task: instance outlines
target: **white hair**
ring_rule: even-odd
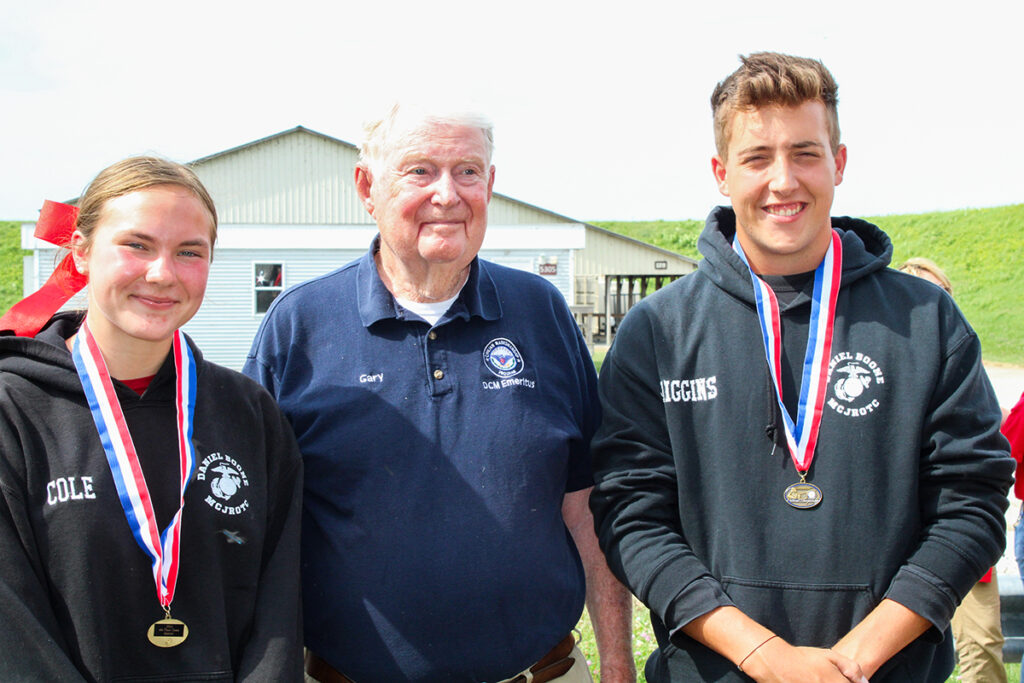
[[[408,104],[395,102],[384,117],[366,122],[364,126],[364,134],[360,149],[360,164],[371,169],[383,162],[399,136],[424,123],[433,124],[464,126],[478,129],[484,134],[486,159],[489,166],[493,150],[493,125],[487,117],[468,108],[457,108],[449,106],[437,107],[428,107],[418,104]]]

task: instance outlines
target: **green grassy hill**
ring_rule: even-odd
[[[23,280],[23,252],[20,247],[20,222],[0,222],[0,315],[5,312],[15,303],[22,298]]]
[[[953,282],[956,300],[979,335],[986,360],[1024,366],[1024,203],[1001,207],[906,215],[894,215],[866,218],[887,232],[894,243],[893,265],[914,256],[926,256],[940,265]],[[695,245],[704,221],[655,221],[651,222],[596,222],[592,224],[695,258],[700,258]]]

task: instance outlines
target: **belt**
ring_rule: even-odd
[[[321,683],[354,683],[354,681],[336,670],[328,663],[310,650],[306,649],[304,660],[305,671],[308,676]]]
[[[527,670],[501,683],[545,683],[566,674],[574,665],[575,659],[569,656],[572,652],[575,645],[575,638],[571,632],[549,652]]]
[[[571,632],[549,652],[528,669],[503,683],[545,683],[565,674],[571,669],[575,661],[570,655],[575,645],[575,640]],[[305,658],[305,672],[312,678],[322,683],[355,683],[351,679],[335,669],[323,659],[311,651],[306,649]]]

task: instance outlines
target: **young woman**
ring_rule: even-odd
[[[298,538],[301,504],[301,462],[291,431],[267,393],[242,375],[207,362],[179,328],[193,316],[203,299],[216,237],[216,212],[209,194],[189,168],[160,159],[139,156],[116,163],[99,174],[83,196],[69,245],[75,269],[88,280],[88,311],[53,314],[37,334],[0,338],[0,680],[205,680],[301,680]]]

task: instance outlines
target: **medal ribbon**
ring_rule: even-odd
[[[733,240],[733,248],[747,267],[750,273],[766,356],[784,424],[787,444],[798,473],[805,475],[812,463],[820,425],[828,377],[828,363],[830,358],[835,314],[842,272],[842,242],[837,232],[832,230],[830,244],[824,258],[815,271],[807,345],[803,366],[795,425],[783,402],[781,376],[781,323],[778,303],[773,290],[753,272],[737,238]]]
[[[168,526],[160,533],[146,482],[122,410],[100,350],[84,321],[74,341],[72,355],[98,431],[124,512],[136,542],[150,558],[159,601],[167,613],[174,596],[179,567],[180,531],[185,492],[195,467],[196,457],[192,441],[194,410],[197,380],[195,362],[191,350],[178,329],[174,332],[172,345],[176,374],[176,402],[180,474],[180,490],[179,507]]]

